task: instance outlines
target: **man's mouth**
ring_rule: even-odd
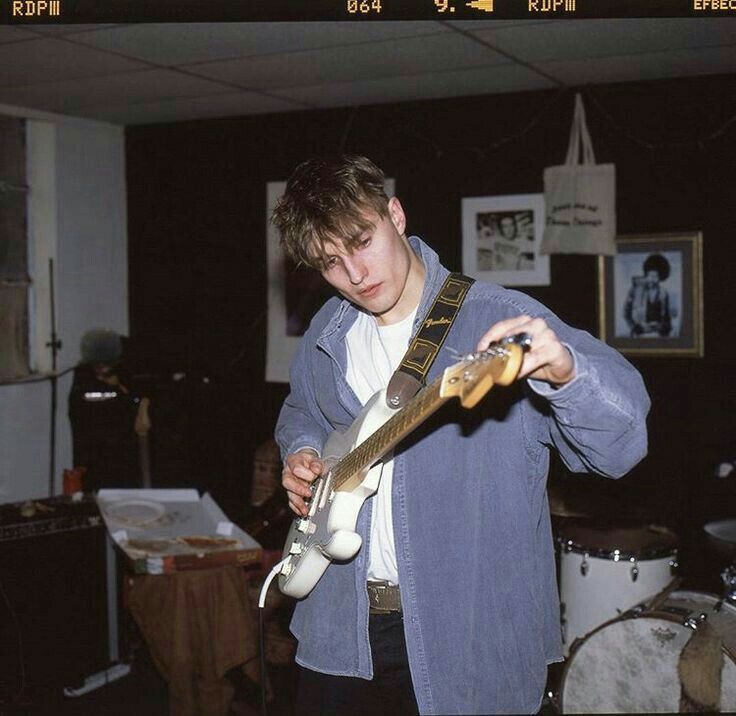
[[[375,295],[380,287],[381,283],[377,283],[369,286],[359,291],[359,295],[365,298],[369,298]]]

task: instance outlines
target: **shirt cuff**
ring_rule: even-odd
[[[528,378],[527,382],[530,388],[537,394],[548,399],[561,398],[577,391],[577,387],[584,379],[588,374],[588,360],[584,355],[578,354],[568,343],[563,343],[573,359],[575,376],[572,380],[559,386],[552,385],[546,381]]]
[[[310,450],[314,452],[318,458],[322,456],[319,450],[311,445],[306,444],[302,444],[292,450],[289,454],[293,454],[298,452],[302,450]]]

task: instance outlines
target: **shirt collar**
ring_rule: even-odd
[[[415,330],[419,322],[423,320],[433,301],[449,273],[441,264],[437,253],[432,249],[418,236],[410,236],[408,240],[412,248],[422,261],[425,268],[425,277],[423,289],[414,324]],[[338,308],[325,326],[316,343],[331,355],[336,356],[336,345],[343,341],[348,331],[358,316],[358,308],[344,298]]]

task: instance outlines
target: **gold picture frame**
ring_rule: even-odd
[[[616,238],[617,252],[615,256],[599,256],[598,265],[599,289],[599,335],[602,340],[627,355],[638,356],[702,357],[704,353],[702,258],[703,243],[701,231],[640,235],[625,235]]]

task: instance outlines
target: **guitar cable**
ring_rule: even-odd
[[[271,570],[265,580],[261,589],[258,602],[259,614],[259,637],[261,696],[261,708],[263,716],[267,716],[266,691],[266,668],[264,626],[263,615],[267,593],[270,586],[273,580],[283,567],[291,561],[291,556],[289,555],[276,564]]]

